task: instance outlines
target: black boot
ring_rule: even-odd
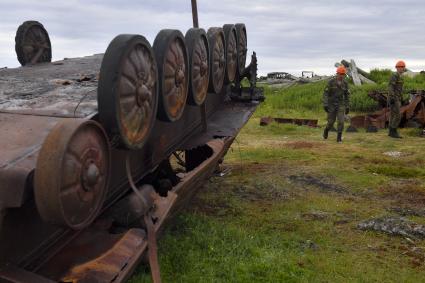
[[[326,139],[328,138],[328,133],[329,131],[327,127],[325,127],[323,134],[323,138]]]
[[[337,137],[337,141],[338,143],[342,143],[342,132],[338,132]]]
[[[397,128],[390,128],[389,132],[389,136],[393,138],[397,138],[400,139],[402,138],[399,134],[397,130]]]

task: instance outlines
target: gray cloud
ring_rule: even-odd
[[[343,58],[354,58],[363,68],[384,67],[391,67],[397,59],[404,59],[412,69],[420,70],[425,69],[424,47],[425,39],[423,35],[425,3],[419,0],[395,1],[376,0],[318,1],[267,0],[263,1],[244,0],[232,1],[218,0],[214,1],[198,0],[200,26],[206,28],[230,23],[243,22],[247,25],[249,50],[258,52],[260,73],[280,70],[298,73],[304,70],[312,70],[321,73],[333,73],[333,64]],[[152,43],[158,31],[163,28],[175,28],[185,32],[192,25],[190,1],[174,0],[157,1],[151,0],[140,1],[132,0],[99,0],[87,1],[77,0],[60,1],[1,0],[0,5],[0,66],[18,66],[14,50],[14,36],[17,26],[26,20],[35,19],[43,23],[49,32],[53,46],[53,59],[86,55],[103,52],[114,36],[121,33],[136,33],[144,35]]]

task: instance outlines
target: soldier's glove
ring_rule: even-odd
[[[349,108],[346,108],[345,111],[345,115],[348,115],[350,111],[349,112]]]
[[[394,105],[395,103],[395,99],[391,98],[390,101],[390,105]]]
[[[329,111],[328,106],[324,106],[324,109],[327,114]]]

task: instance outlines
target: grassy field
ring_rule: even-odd
[[[390,215],[399,216],[396,211],[419,211],[424,209],[425,199],[425,162],[424,139],[417,136],[417,131],[410,129],[401,130],[404,140],[389,139],[385,130],[374,134],[362,132],[344,134],[344,144],[337,144],[334,132],[326,142],[321,137],[322,129],[275,124],[264,127],[259,126],[259,117],[267,115],[275,116],[319,118],[321,126],[325,123],[320,101],[324,83],[296,86],[286,90],[266,89],[267,99],[239,135],[225,159],[225,166],[231,171],[223,177],[213,177],[195,198],[192,206],[177,217],[175,226],[168,227],[165,235],[159,242],[159,256],[163,282],[425,282],[425,241],[418,238],[391,236],[382,233],[358,230],[357,226],[360,222],[371,218]],[[130,282],[150,282],[149,271],[141,267]],[[425,218],[408,214],[404,217],[425,225]],[[419,80],[408,84],[425,87],[424,81]],[[353,96],[364,95],[364,88],[353,92]],[[352,106],[357,112],[365,108]],[[395,157],[390,152],[399,152]]]

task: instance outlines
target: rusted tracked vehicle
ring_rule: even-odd
[[[246,28],[242,23],[207,30],[192,28],[184,35],[178,30],[161,30],[152,45],[141,35],[120,35],[113,39],[105,53],[81,58],[66,59],[51,63],[51,43],[47,32],[39,22],[29,21],[19,27],[16,38],[16,51],[22,67],[0,71],[0,281],[11,282],[124,282],[142,259],[143,254],[147,253],[154,281],[158,282],[159,274],[156,256],[156,234],[167,220],[186,204],[190,198],[215,169],[232,143],[239,130],[247,121],[256,107],[255,97],[261,92],[252,85],[250,89],[241,88],[240,80],[247,75],[252,83],[256,72],[256,59],[245,69],[247,46]],[[197,27],[196,1],[191,1],[194,7],[194,26]]]

